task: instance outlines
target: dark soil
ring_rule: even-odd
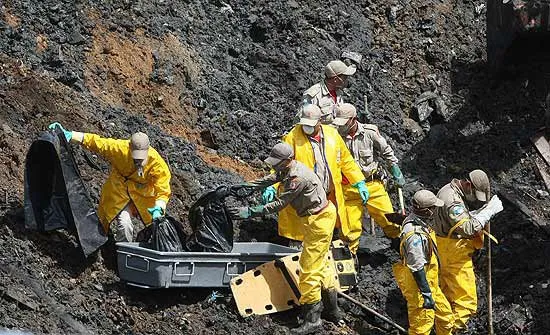
[[[284,334],[297,323],[294,311],[275,315],[241,319],[227,290],[220,290],[225,297],[207,303],[212,290],[146,290],[131,288],[120,282],[113,265],[113,249],[106,245],[101,256],[84,260],[73,235],[68,232],[38,233],[24,230],[22,202],[25,154],[32,140],[52,122],[59,121],[69,129],[125,138],[138,129],[146,132],[171,167],[173,195],[167,210],[185,223],[188,208],[201,193],[219,185],[236,183],[266,173],[261,162],[280,135],[290,128],[303,91],[320,80],[323,66],[346,49],[361,53],[365,57],[345,97],[362,111],[366,94],[372,123],[376,123],[395,149],[408,182],[404,190],[407,198],[421,186],[435,191],[453,178],[465,176],[471,169],[482,168],[490,174],[495,192],[526,205],[541,224],[548,223],[550,203],[546,187],[535,171],[537,155],[529,140],[542,125],[550,64],[530,60],[508,65],[502,77],[489,76],[486,68],[485,13],[475,1],[299,1],[87,1],[5,1],[0,4],[0,265],[0,327],[41,333],[88,334]],[[495,334],[546,334],[550,328],[549,287],[550,269],[548,236],[511,202],[504,199],[505,210],[493,222],[492,231],[501,243],[493,246],[493,297]],[[384,237],[377,237],[372,252],[362,255],[361,285],[352,295],[404,326],[407,322],[405,303],[391,274],[391,265],[398,257]],[[342,303],[350,321],[344,330],[325,323],[323,334],[390,334],[392,329],[349,303]],[[478,277],[479,310],[467,334],[487,334],[486,255],[484,250],[475,255]],[[427,90],[438,95],[446,107],[446,114],[430,116],[431,130],[425,131],[418,123],[414,100]],[[238,241],[278,241],[273,217],[262,222],[244,222],[236,228]],[[76,158],[95,202],[108,169],[107,163],[93,157],[102,171],[90,167],[81,148],[75,147]]]

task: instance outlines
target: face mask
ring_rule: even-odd
[[[339,89],[341,89],[346,88],[350,86],[349,81],[347,76],[342,75],[342,76],[337,77],[336,81],[335,82],[335,87]]]
[[[314,133],[315,129],[315,127],[313,126],[302,125],[302,129],[305,134],[308,135],[312,135]]]
[[[138,159],[134,159],[134,164],[137,170],[137,173],[139,177],[143,177],[144,169],[143,170],[144,160]]]
[[[472,192],[468,194],[465,194],[465,199],[468,206],[471,210],[473,210],[481,208],[485,203],[478,200],[475,195],[474,191],[472,189]]]
[[[477,200],[474,195],[473,200],[471,200],[467,199],[466,202],[468,206],[469,210],[477,210],[484,206],[487,203]]]
[[[341,136],[347,136],[349,133],[351,127],[349,125],[345,124],[346,125],[338,126],[338,131]]]
[[[424,219],[430,219],[433,217],[434,213],[434,211],[430,208],[424,208],[420,209],[418,208],[414,208],[413,211],[415,214],[423,218]]]

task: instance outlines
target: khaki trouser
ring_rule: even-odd
[[[132,222],[132,217],[136,217],[136,211],[134,205],[130,202],[116,217],[111,224],[111,230],[113,231],[115,240],[117,242],[132,242],[134,238],[134,226]]]

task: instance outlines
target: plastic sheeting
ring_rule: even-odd
[[[25,164],[24,203],[26,228],[41,231],[48,231],[61,228],[67,228],[76,229],[80,245],[86,257],[96,250],[108,240],[96,214],[93,203],[83,182],[69,145],[60,129],[58,127],[57,134],[51,131],[41,133],[28,150]]]

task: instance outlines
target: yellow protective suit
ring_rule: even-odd
[[[342,182],[342,172],[352,185],[364,179],[363,174],[351,155],[344,142],[335,128],[327,125],[321,125],[324,138],[324,151],[332,179],[336,202],[337,214],[340,221],[343,236],[348,236],[352,230],[347,216],[346,211],[341,182]],[[304,134],[300,125],[296,125],[291,131],[282,138],[282,140],[292,146],[295,154],[295,160],[299,161],[308,167],[313,169],[315,163],[313,149],[309,140]],[[299,220],[295,210],[289,206],[287,206],[279,212],[278,230],[280,235],[287,238],[295,240],[304,240],[304,233],[301,226],[296,224]]]
[[[437,236],[436,239],[440,256],[440,287],[450,303],[453,311],[456,317],[456,328],[465,330],[467,322],[471,316],[475,314],[477,309],[477,302],[476,281],[472,259],[472,255],[475,250],[475,240],[471,239],[460,239]]]
[[[170,184],[171,174],[166,163],[154,148],[149,147],[148,160],[143,170],[143,176],[139,177],[131,156],[129,140],[103,138],[97,135],[86,133],[83,138],[82,146],[91,151],[100,155],[111,164],[111,172],[102,188],[98,211],[98,216],[106,232],[108,232],[110,224],[125,206],[131,201],[134,205],[143,223],[148,226],[153,219],[147,209],[155,206],[156,200],[162,200],[166,205],[171,194]]]
[[[390,198],[383,185],[380,181],[375,180],[366,183],[370,195],[367,204],[368,213],[383,230],[386,235],[390,238],[397,238],[400,233],[400,225],[388,221],[384,214],[394,212]],[[346,236],[341,236],[342,239],[348,241],[351,252],[355,254],[359,246],[359,242],[362,229],[362,219],[364,207],[361,198],[357,189],[348,184],[342,186],[345,200],[345,205],[350,226],[350,233]]]
[[[337,215],[335,206],[329,201],[327,207],[319,213],[302,218],[304,235],[303,244],[303,249],[299,260],[300,268],[299,278],[300,304],[312,304],[321,300],[321,288],[330,289],[335,288],[335,276],[332,268],[329,263],[329,250],[335,225]]]
[[[435,310],[422,308],[424,300],[410,269],[402,261],[393,265],[393,272],[399,287],[403,295],[407,301],[407,306],[409,326],[408,335],[429,335],[435,323],[436,335],[452,335],[454,328],[455,318],[449,302],[441,290],[438,278],[438,261],[435,252],[432,252],[429,264],[425,266],[426,278],[432,293],[432,297],[435,302]],[[432,232],[428,237],[434,242],[435,234]]]

